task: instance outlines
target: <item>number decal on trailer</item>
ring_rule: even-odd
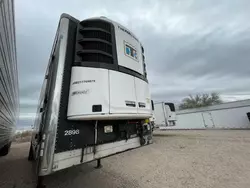
[[[77,135],[80,133],[80,130],[78,129],[74,130],[65,130],[64,132],[64,136]]]

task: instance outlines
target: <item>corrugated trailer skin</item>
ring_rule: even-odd
[[[250,113],[250,100],[241,100],[243,101],[238,101],[225,103],[217,105],[201,108],[182,110],[177,112],[177,117],[178,119],[177,124],[174,128],[169,127],[169,129],[250,129],[250,123],[248,115],[246,115]]]
[[[15,132],[19,106],[19,98],[17,68],[16,50],[15,29],[14,0],[0,0],[0,156],[4,156],[8,154]]]

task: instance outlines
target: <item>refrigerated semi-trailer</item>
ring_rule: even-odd
[[[144,146],[152,143],[152,132],[149,119],[152,115],[151,99],[146,69],[144,49],[140,41],[133,33],[123,26],[105,17],[100,17],[92,18],[80,21],[67,14],[62,14],[57,31],[40,96],[29,153],[29,160],[35,160],[37,163],[38,186],[42,185],[43,177],[50,174],[66,168],[92,161],[97,159],[100,168],[100,159],[118,153]]]

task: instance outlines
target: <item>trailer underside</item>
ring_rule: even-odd
[[[54,155],[53,167],[52,172],[55,172],[72,166],[77,165],[106,157],[112,155],[132,149],[137,148],[141,146],[140,141],[141,140],[138,137],[127,140],[128,141],[125,140],[111,143],[103,144],[96,146],[96,150],[94,153],[94,148],[93,146],[84,148],[84,152],[82,155],[82,149],[77,149],[75,150],[58,153]],[[152,140],[148,143],[148,144],[152,143]]]

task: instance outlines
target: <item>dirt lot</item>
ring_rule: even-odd
[[[46,182],[48,188],[57,187],[68,188],[114,188],[118,187],[127,188],[139,187],[146,188],[163,188],[167,187],[178,188],[182,187],[203,188],[234,188],[238,187],[243,188],[250,188],[250,131],[243,130],[239,131],[234,130],[228,131],[210,131],[173,131],[155,132],[154,144],[152,145],[107,158],[102,161],[103,165],[102,169],[94,169],[95,163],[85,164],[76,168],[68,169],[47,177]],[[20,143],[18,144],[13,144],[11,152],[7,157],[0,158],[0,167],[1,171],[0,178],[0,188],[20,188],[24,187],[31,188],[35,186],[35,177],[34,177],[31,163],[27,161],[29,143]]]

